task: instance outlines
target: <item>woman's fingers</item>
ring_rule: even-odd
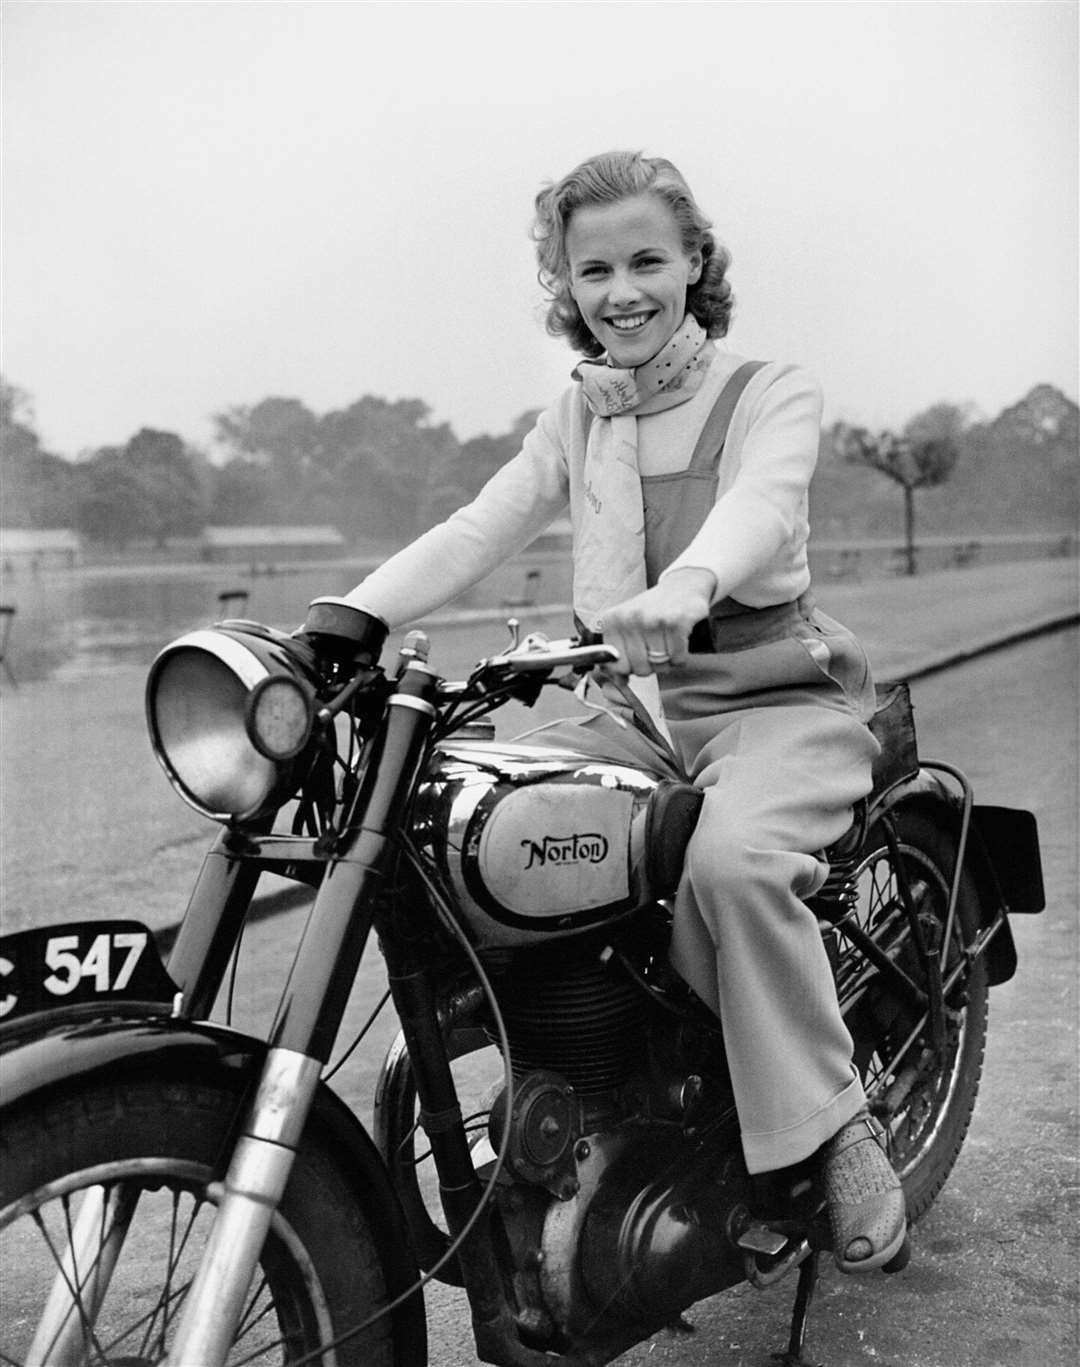
[[[681,633],[674,629],[656,624],[642,626],[605,622],[604,634],[605,640],[620,650],[623,659],[616,663],[616,669],[625,662],[625,667],[620,671],[638,675],[648,675],[685,659],[686,649],[685,639],[680,640]]]
[[[646,675],[683,663],[687,657],[689,636],[694,624],[707,614],[709,609],[708,586],[716,582],[711,572],[686,570],[661,580],[659,584],[607,610],[604,615],[603,631],[605,639],[621,651],[625,660],[624,672]]]

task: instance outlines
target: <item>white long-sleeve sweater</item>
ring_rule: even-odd
[[[752,608],[793,600],[809,587],[807,489],[817,460],[822,406],[820,386],[805,370],[775,361],[762,367],[749,382],[732,415],[714,505],[691,544],[663,573],[687,566],[709,569],[717,578],[714,601],[730,596]],[[572,385],[541,415],[518,455],[494,475],[471,502],[386,561],[347,595],[349,601],[381,617],[393,628],[415,620],[452,599],[523,548],[568,508],[575,530],[581,518],[585,443],[584,403],[579,384]],[[665,474],[685,468],[705,421],[725,383],[745,359],[717,345],[702,388],[684,404],[638,419],[638,456],[641,475]]]

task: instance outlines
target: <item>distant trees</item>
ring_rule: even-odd
[[[0,526],[75,529],[91,540],[111,544],[195,536],[207,522],[225,525],[311,523],[336,526],[354,547],[381,552],[401,544],[468,501],[488,478],[517,453],[538,414],[526,411],[505,432],[480,434],[460,443],[448,424],[434,422],[429,407],[417,397],[393,401],[370,395],[321,415],[293,397],[270,396],[253,405],[232,407],[215,416],[218,445],[212,460],[171,432],[144,426],[127,441],[66,460],[45,450],[35,429],[30,395],[0,378]],[[1075,402],[1050,385],[1040,385],[990,422],[973,421],[968,406],[936,403],[896,431],[875,432],[838,422],[823,434],[822,456],[811,491],[812,522],[818,539],[902,537],[905,569],[916,572],[916,511],[921,532],[966,536],[999,530],[1073,533],[1080,515],[1080,464],[1077,441],[1080,413]],[[894,499],[875,471],[901,489],[903,502]]]
[[[833,440],[840,457],[849,463],[862,465],[881,473],[901,486],[904,502],[905,571],[909,576],[918,572],[915,533],[915,490],[935,487],[947,482],[955,467],[959,453],[959,441],[966,422],[964,410],[941,402],[911,420],[900,435],[885,430],[874,435],[864,428],[838,424],[833,430]]]
[[[214,464],[172,432],[143,427],[124,444],[104,446],[72,462],[44,452],[34,429],[29,395],[0,380],[0,436],[3,454],[0,519],[8,527],[72,527],[92,541],[119,546],[148,538],[162,545],[170,538],[196,536],[207,521],[225,525],[311,523],[334,525],[353,543],[402,544],[467,501],[496,469],[516,454],[536,415],[527,412],[504,435],[481,435],[460,444],[449,424],[433,422],[430,408],[420,398],[389,400],[368,394],[339,409],[318,415],[297,398],[270,396],[250,406],[235,406],[215,415],[215,433],[224,459]]]
[[[72,467],[69,462],[44,450],[34,429],[31,399],[28,393],[0,378],[0,519],[6,525],[16,527],[66,527],[72,525],[74,502]]]
[[[275,522],[275,510],[271,485],[265,471],[253,460],[238,456],[230,459],[213,473],[212,524],[234,526],[243,524],[256,525]]]
[[[145,529],[160,546],[170,537],[195,535],[201,530],[205,520],[204,502],[194,456],[176,433],[143,428],[130,439],[124,450],[124,456],[145,494],[148,504]]]
[[[431,425],[429,407],[419,399],[404,399],[393,402],[367,394],[346,408],[326,414],[320,422],[320,462],[326,495],[343,531],[355,537],[410,539],[432,522],[432,491],[442,469],[456,455],[459,445],[448,424]]]
[[[392,400],[366,395],[345,407],[318,416],[297,399],[272,397],[250,407],[235,407],[215,416],[216,435],[230,456],[219,475],[215,520],[251,521],[253,505],[264,511],[269,522],[311,521],[332,523],[353,540],[404,542],[446,515],[474,494],[491,472],[515,454],[534,417],[526,414],[504,437],[480,436],[460,445],[449,425],[432,423],[430,408],[418,398]]]
[[[161,545],[170,537],[195,535],[202,529],[207,498],[198,458],[175,433],[143,427],[125,445],[103,447],[78,463],[65,460],[44,450],[35,429],[28,395],[0,378],[0,523],[11,528],[74,528],[90,539],[117,545],[148,537]]]
[[[173,433],[143,427],[122,447],[104,447],[75,467],[78,489],[75,500],[74,527],[92,540],[122,546],[134,540],[151,538],[160,546],[171,536],[190,536],[199,533],[204,523],[204,502],[194,459],[179,436]]]

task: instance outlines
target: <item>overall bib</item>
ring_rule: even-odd
[[[750,1172],[774,1171],[807,1158],[856,1114],[865,1100],[815,915],[803,901],[821,887],[828,870],[818,853],[842,836],[851,823],[853,805],[871,790],[871,762],[879,750],[865,723],[874,708],[873,687],[865,654],[851,633],[817,610],[807,593],[795,602],[754,610],[727,598],[693,629],[689,660],[657,672],[667,727],[684,770],[706,792],[674,906],[671,964],[721,1020],[746,1159]],[[648,585],[687,547],[713,506],[727,426],[739,394],[756,365],[738,370],[720,395],[683,472],[642,477]],[[573,724],[579,748],[630,753],[639,761],[648,750],[638,735],[601,713]]]
[[[852,1064],[852,1041],[842,1018],[816,917],[803,900],[819,890],[829,870],[818,853],[842,836],[852,821],[852,805],[869,792],[877,744],[865,724],[874,709],[874,691],[866,656],[851,633],[816,609],[808,593],[792,603],[756,610],[725,599],[695,631],[688,661],[658,674],[668,731],[684,767],[705,796],[675,904],[671,964],[721,1019],[748,1167],[752,1173],[787,1166],[813,1153],[859,1110],[866,1098]],[[715,406],[685,472],[643,478],[647,571],[650,583],[689,544],[712,507],[738,372]]]

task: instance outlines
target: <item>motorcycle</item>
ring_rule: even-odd
[[[819,1260],[831,1245],[820,1183],[812,1162],[760,1179],[745,1171],[720,1025],[667,966],[670,906],[701,798],[644,717],[631,718],[641,762],[558,744],[496,741],[491,714],[512,700],[533,704],[548,685],[580,686],[615,656],[601,641],[520,636],[457,682],[439,676],[422,633],[407,635],[393,667],[382,668],[385,624],[337,599],[318,599],[296,634],[233,619],[181,636],[156,657],[145,698],[152,747],[176,791],[223,828],[206,856],[166,964],[139,921],[78,922],[22,932],[0,940],[0,1054],[3,1076],[0,1202],[1,1362],[17,1364],[203,1367],[247,1363],[421,1367],[428,1360],[423,1288],[434,1279],[465,1291],[479,1359],[506,1367],[597,1367],[681,1318],[693,1303],[745,1281],[762,1289],[798,1273],[789,1339],[779,1361],[800,1365]],[[831,874],[813,901],[865,1085],[915,1222],[929,1209],[956,1160],[975,1106],[987,1029],[988,991],[1017,967],[1008,915],[1043,909],[1037,828],[1029,812],[977,804],[960,770],[919,756],[906,686],[880,689],[874,787],[844,839],[827,852]],[[253,895],[264,872],[304,885],[312,901],[267,1034],[259,1039],[214,1018],[215,1001],[228,1000]],[[342,1019],[373,932],[385,966],[387,990],[401,1028],[379,1071],[370,1133],[328,1083],[358,1042],[340,1046]]]

